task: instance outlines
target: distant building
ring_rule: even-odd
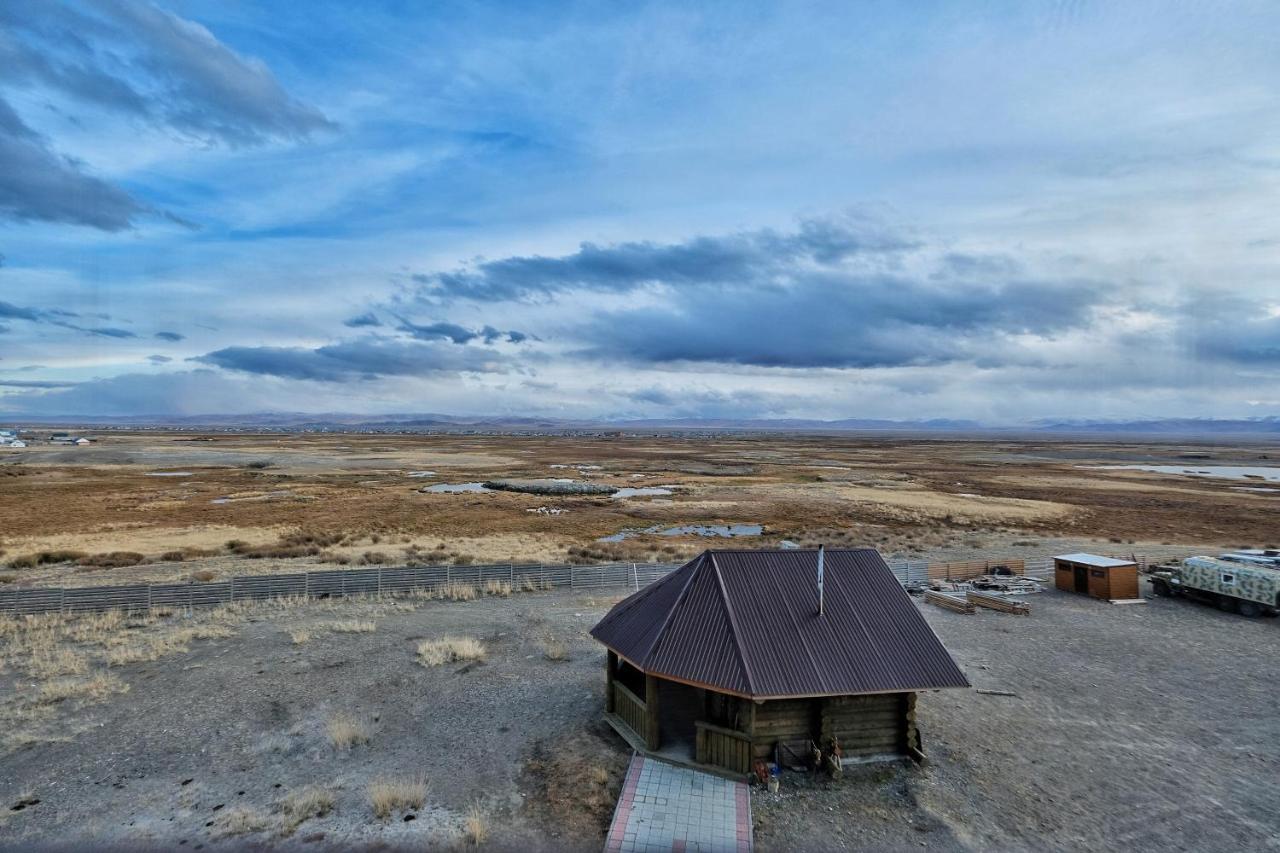
[[[1110,601],[1139,599],[1138,568],[1136,562],[1085,553],[1074,553],[1055,557],[1055,586],[1060,590],[1079,593]]]
[[[79,437],[74,440],[74,444],[81,446],[85,446],[90,444],[91,440],[83,437]]]
[[[15,448],[24,448],[27,446],[25,442],[20,439],[15,439],[9,442],[7,446]]]

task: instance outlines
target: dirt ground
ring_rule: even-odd
[[[509,849],[599,849],[626,759],[622,741],[598,723],[603,697],[603,652],[585,633],[615,600],[560,593],[526,593],[466,601],[335,601],[246,605],[227,612],[178,613],[107,626],[77,624],[78,617],[47,626],[88,668],[69,678],[87,683],[100,669],[119,681],[112,688],[44,702],[46,678],[32,676],[29,659],[8,662],[0,676],[0,699],[6,730],[26,725],[30,737],[6,745],[0,765],[0,847],[16,849],[84,843],[218,850],[244,847],[400,849],[468,845],[468,817],[483,823],[489,845]],[[1033,597],[1030,617],[987,612],[966,616],[920,606],[976,687],[1013,693],[1012,697],[961,690],[925,694],[919,703],[926,764],[866,765],[835,783],[787,773],[779,794],[752,794],[758,849],[942,850],[1269,850],[1280,837],[1280,722],[1275,713],[1277,619],[1248,620],[1177,599],[1118,607],[1052,590]],[[447,636],[480,640],[485,659],[423,667],[415,657],[418,643]],[[367,790],[378,779],[426,784],[425,798],[378,818]],[[44,669],[72,666],[7,622],[5,642],[40,649]],[[110,665],[98,656],[151,643],[162,651],[154,658]],[[299,820],[286,804],[317,788],[329,806]],[[336,747],[331,727],[347,717],[369,740]],[[153,639],[196,628],[205,631],[174,648]]]
[[[199,434],[159,432],[104,433],[90,447],[66,448],[36,443],[24,449],[0,449],[0,584],[77,586],[148,581],[201,582],[239,574],[402,563],[671,561],[692,556],[709,543],[703,536],[637,533],[614,543],[599,540],[622,532],[691,524],[761,524],[763,534],[743,540],[771,548],[782,542],[875,545],[890,557],[1028,548],[1047,538],[1115,545],[1140,552],[1165,544],[1223,547],[1276,545],[1280,492],[1247,491],[1248,482],[1081,467],[1125,463],[1270,465],[1280,454],[1275,445],[916,439],[856,436],[518,436]],[[551,496],[507,492],[423,493],[426,485],[557,477],[621,487],[668,487],[672,494],[633,497]]]

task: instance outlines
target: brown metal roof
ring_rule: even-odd
[[[591,631],[594,637],[646,672],[752,698],[859,694],[970,686],[967,679],[876,550],[826,550],[825,555],[823,615],[818,614],[816,550],[706,551],[681,568],[617,604]]]

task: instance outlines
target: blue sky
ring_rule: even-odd
[[[277,411],[632,417],[967,418],[1002,424],[1057,417],[1258,416],[1280,413],[1280,51],[1280,8],[1273,3],[439,4],[280,3],[53,1],[0,4],[0,413],[25,414],[194,414]]]

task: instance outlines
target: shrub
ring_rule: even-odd
[[[421,809],[425,802],[428,788],[424,778],[419,777],[412,779],[379,779],[370,783],[368,790],[371,805],[375,816],[381,819],[387,818],[394,812],[400,810]]]
[[[422,641],[417,648],[420,663],[427,667],[460,661],[483,660],[487,654],[481,641],[470,638],[445,637],[439,639]]]
[[[214,820],[213,833],[215,837],[222,837],[240,835],[267,830],[270,825],[269,818],[253,808],[236,806],[222,811]]]
[[[484,588],[485,595],[507,597],[511,594],[512,590],[510,583],[498,580],[490,580],[485,583]]]
[[[475,599],[478,595],[478,591],[474,586],[457,583],[450,583],[438,589],[437,598],[455,601],[470,601]]]
[[[217,576],[216,573],[210,570],[200,570],[191,573],[190,578],[193,582],[205,583],[211,581]]]
[[[11,568],[32,568],[39,566],[78,561],[87,556],[84,552],[72,550],[54,550],[40,552],[15,558],[8,563]]]
[[[366,551],[361,558],[361,564],[368,565],[383,565],[392,562],[391,558],[386,554],[382,552],[370,551]]]
[[[340,750],[347,750],[354,746],[368,743],[371,738],[371,733],[366,723],[350,714],[341,713],[329,720],[326,729],[329,741],[336,748]]]
[[[312,637],[310,631],[303,629],[298,629],[290,632],[290,636],[291,640],[294,645],[301,645],[310,641]]]
[[[78,565],[88,569],[105,569],[127,567],[137,565],[145,560],[144,555],[135,552],[119,551],[102,553],[81,557],[78,561]]]
[[[183,562],[186,558],[186,553],[181,550],[171,550],[161,554],[159,558],[162,562]]]

